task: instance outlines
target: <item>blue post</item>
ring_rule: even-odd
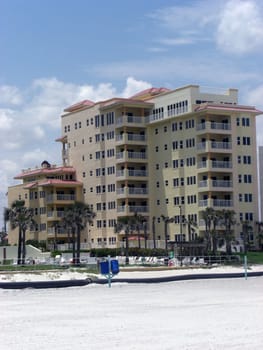
[[[245,254],[244,259],[244,266],[245,278],[247,281],[247,257]]]
[[[108,285],[110,289],[111,287],[111,276],[112,278],[111,273],[111,268],[110,255],[108,255],[108,271],[109,269],[108,278]]]

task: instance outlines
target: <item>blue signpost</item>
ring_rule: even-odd
[[[118,260],[114,259],[110,259],[110,257],[109,255],[107,261],[100,262],[100,273],[105,276],[108,280],[108,286],[111,287],[111,280],[113,276],[119,273],[119,264]]]

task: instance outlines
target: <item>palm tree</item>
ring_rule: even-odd
[[[233,225],[237,224],[236,223],[235,215],[236,215],[235,211],[233,210],[228,210],[225,209],[221,210],[219,215],[220,215],[219,223],[225,228],[224,234],[224,237],[226,245],[226,253],[230,256],[232,252],[231,247],[231,242],[233,239]]]
[[[258,226],[257,234],[258,246],[260,250],[263,250],[263,242],[262,244],[263,240],[263,222],[259,222],[261,221],[257,222],[256,221],[257,228]]]
[[[81,231],[86,227],[87,223],[92,223],[95,216],[95,213],[91,210],[89,206],[81,202],[75,202],[75,205],[70,206],[66,209],[65,214],[62,221],[67,228],[71,230],[72,234],[73,246],[73,263],[78,266],[80,262],[80,257],[81,235]],[[77,250],[75,254],[75,249]],[[76,242],[76,249],[75,247]],[[76,234],[76,239],[75,237]]]
[[[203,218],[205,222],[205,240],[206,246],[205,250],[207,255],[210,250],[211,252],[211,244],[212,230],[212,226],[214,215],[214,209],[210,207],[207,207],[203,212],[202,210],[203,216]]]
[[[137,232],[138,243],[138,247],[141,248],[141,232],[140,232],[143,220],[143,218],[139,213],[139,216],[137,212],[135,212],[134,215],[134,220],[135,228]]]
[[[115,232],[117,233],[121,233],[119,232],[124,231],[125,233],[125,239],[126,243],[125,248],[125,257],[126,255],[125,262],[127,266],[129,263],[129,236],[133,231],[136,226],[136,222],[134,218],[134,215],[133,217],[125,216],[126,217],[122,217],[118,218],[118,220],[115,226]]]
[[[35,224],[33,219],[34,213],[32,208],[25,208],[25,201],[21,200],[17,200],[12,203],[11,208],[5,208],[4,212],[4,216],[5,220],[10,222],[12,230],[18,227],[18,241],[17,264],[24,264],[26,255],[26,231]]]
[[[165,243],[165,249],[168,254],[168,224],[174,222],[174,217],[169,218],[169,217],[162,215],[161,216],[161,217],[164,223],[164,227]],[[182,240],[182,237],[181,238]]]

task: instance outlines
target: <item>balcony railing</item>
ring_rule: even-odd
[[[211,147],[214,149],[231,149],[232,147],[232,143],[230,142],[221,142],[211,141]]]
[[[207,160],[208,161],[204,161],[198,162],[198,169],[205,168],[209,167],[218,169],[222,168],[223,169],[228,169],[232,168],[232,162],[228,161]]]
[[[117,195],[123,195],[127,194],[134,195],[147,195],[148,193],[148,189],[146,188],[127,187],[123,187],[125,188],[117,188]]]
[[[47,200],[48,202],[57,201],[75,201],[75,195],[73,194],[51,194],[47,195]]]
[[[58,228],[52,227],[48,227],[47,231],[49,235],[50,234],[52,235],[59,234],[57,235],[62,234],[64,235],[69,233],[68,232],[66,229],[60,227]]]
[[[206,199],[204,200],[199,200],[199,207],[211,207],[209,206],[216,207],[231,207],[233,206],[233,202],[232,200],[216,199]]]
[[[141,124],[145,123],[145,117],[137,116],[129,116],[125,115],[121,117],[119,117],[116,119],[116,123],[118,126],[123,125],[128,123],[131,124]]]
[[[231,130],[231,125],[230,123],[214,122],[209,121],[201,123],[200,122],[197,126],[197,131],[210,129],[215,130]]]
[[[120,213],[126,213],[124,212],[133,213],[137,213],[148,212],[148,207],[146,206],[128,206],[124,205],[126,206],[118,206],[117,208],[117,212]]]
[[[228,150],[232,149],[232,142],[226,142],[208,141],[202,141],[204,142],[199,142],[197,145],[197,150],[207,150],[207,152],[209,148],[213,149],[217,149]]]
[[[142,142],[146,141],[146,137],[145,135],[137,134],[119,134],[117,135],[116,136],[116,141],[140,141],[138,142],[142,141]]]
[[[145,152],[133,152],[129,151],[127,152],[120,152],[116,153],[116,159],[125,159],[127,157],[129,159],[147,159],[147,156]]]
[[[119,170],[116,172],[116,176],[119,177],[146,177],[148,176],[148,172],[144,170],[132,170],[127,169],[123,170]]]
[[[209,186],[210,184],[212,187],[229,188],[233,186],[232,181],[220,180],[203,180],[199,182],[198,187],[200,188],[204,188]]]
[[[47,213],[47,217],[52,217],[50,218],[55,217],[64,217],[65,214],[64,211],[48,211]]]

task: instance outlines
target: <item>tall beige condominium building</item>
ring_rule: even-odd
[[[176,242],[193,240],[198,236],[204,236],[206,230],[203,212],[208,206],[218,210],[226,209],[235,211],[238,224],[234,226],[236,239],[241,241],[242,233],[242,222],[249,222],[253,227],[258,219],[258,195],[255,116],[261,113],[253,107],[238,105],[238,92],[235,88],[224,91],[203,91],[199,86],[191,85],[177,89],[151,88],[130,98],[114,98],[96,103],[86,100],[66,108],[61,120],[62,124],[62,135],[57,141],[62,142],[62,152],[63,166],[57,170],[63,173],[53,175],[53,182],[47,182],[45,170],[36,174],[28,171],[21,174],[16,178],[23,180],[23,184],[9,189],[9,204],[22,191],[28,191],[28,205],[35,208],[40,230],[34,236],[49,240],[54,238],[54,228],[59,226],[59,218],[69,202],[64,202],[65,198],[56,196],[71,194],[91,205],[96,215],[93,226],[83,233],[82,241],[89,248],[122,246],[124,230],[117,234],[115,230],[115,222],[122,217],[132,217],[136,214],[142,221],[140,242],[147,236],[147,247],[165,247],[168,241]],[[137,246],[139,234],[136,230],[130,236],[130,244]],[[73,171],[72,183],[66,182],[67,171]],[[62,176],[62,183],[55,182],[56,176]],[[191,227],[184,223],[195,222],[197,227]],[[66,242],[66,236],[61,233],[60,240]]]
[[[191,85],[177,89],[151,88],[130,98],[114,98],[96,103],[86,100],[65,109],[66,113],[62,115],[62,131],[63,157],[64,165],[70,165],[76,169],[77,179],[83,183],[84,201],[93,206],[96,216],[90,235],[90,247],[109,247],[120,246],[123,236],[114,232],[114,226],[117,218],[138,215],[147,223],[148,246],[153,247],[153,232],[157,241],[157,246],[164,247],[165,241],[164,233],[165,229],[164,218],[174,219],[167,226],[167,239],[171,241],[190,240],[205,234],[205,222],[203,218],[203,212],[208,206],[218,210],[226,209],[235,211],[238,224],[234,227],[237,240],[242,236],[242,222],[249,222],[253,227],[258,219],[258,197],[255,118],[260,112],[253,107],[238,105],[238,92],[235,88],[224,91],[203,91],[199,86]],[[191,220],[197,223],[197,227],[188,231],[188,225],[181,224]]]

